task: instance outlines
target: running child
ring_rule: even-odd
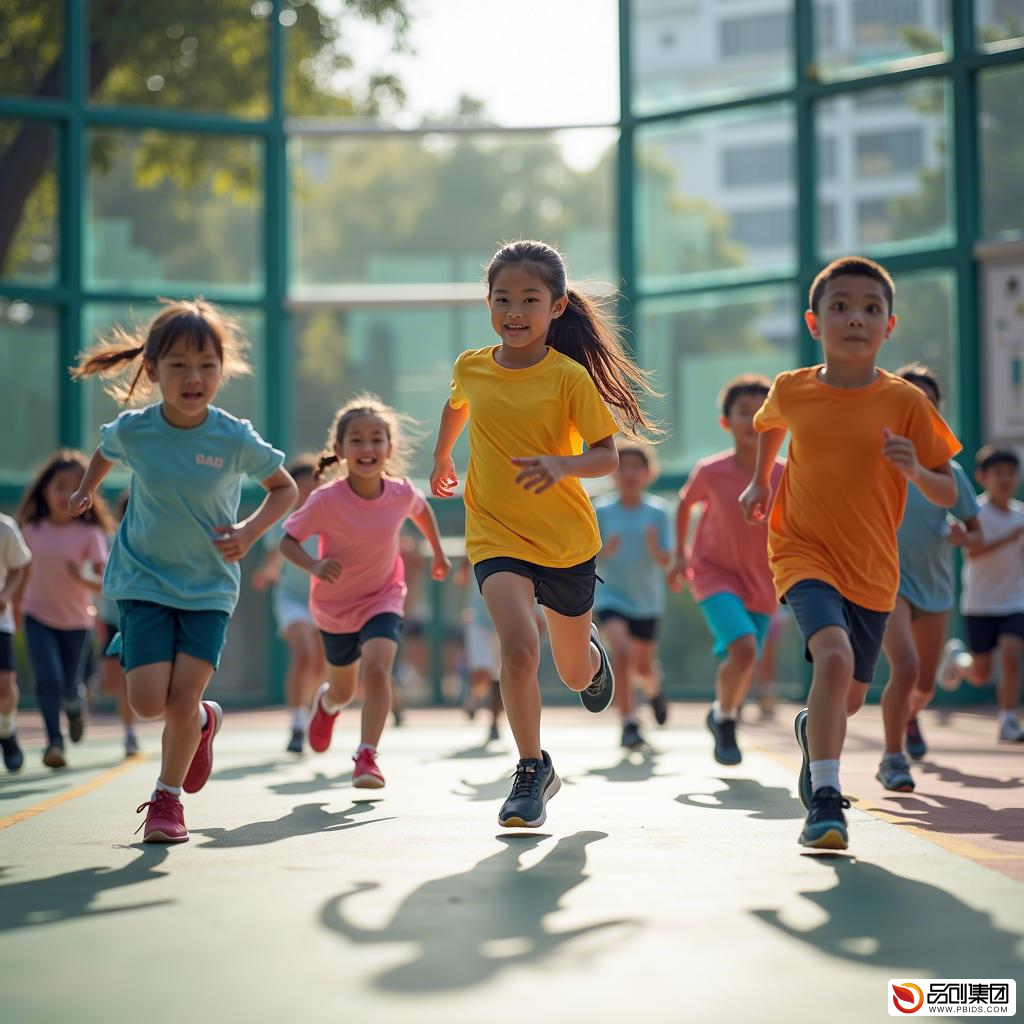
[[[619,463],[612,436],[621,429],[636,440],[638,429],[653,429],[638,403],[637,392],[653,393],[646,376],[623,352],[614,329],[596,305],[568,284],[561,253],[543,242],[521,241],[505,244],[489,262],[486,278],[491,324],[501,343],[462,353],[455,363],[450,397],[442,413],[431,477],[432,493],[452,497],[458,480],[451,452],[466,423],[470,423],[470,457],[465,492],[467,553],[501,643],[501,695],[520,756],[510,794],[499,813],[500,827],[537,827],[546,820],[545,803],[559,790],[560,781],[540,738],[541,704],[538,676],[540,641],[534,603],[543,607],[556,669],[568,689],[578,692],[586,709],[599,713],[613,701],[614,675],[591,615],[596,583],[596,556],[601,546],[595,511],[579,479],[610,475]]]
[[[79,378],[97,375],[109,378],[108,393],[126,403],[158,393],[161,399],[140,409],[127,410],[101,428],[99,445],[69,506],[79,516],[94,508],[96,488],[117,462],[132,473],[130,498],[104,574],[103,591],[118,603],[121,659],[126,672],[129,703],[141,719],[163,719],[162,758],[155,791],[136,811],[146,811],[143,842],[174,843],[189,840],[180,793],[198,793],[212,772],[214,739],[222,723],[221,706],[202,697],[219,664],[230,616],[239,599],[240,561],[264,532],[293,506],[297,488],[283,467],[284,455],[261,438],[249,421],[238,419],[212,404],[222,382],[250,371],[238,325],[209,303],[200,300],[169,303],[137,337],[121,329],[84,355],[74,375]],[[257,511],[237,522],[242,481],[248,475],[268,491]]]
[[[951,464],[957,487],[957,502],[948,510],[930,503],[912,482],[908,487],[906,510],[897,535],[900,563],[899,593],[882,644],[891,669],[881,701],[885,738],[885,750],[876,777],[889,791],[910,792],[915,788],[906,753],[918,760],[927,750],[918,723],[918,714],[932,698],[954,592],[950,547],[951,542],[972,551],[981,543],[977,500],[971,480],[955,460]],[[940,406],[940,389],[934,372],[921,364],[910,364],[897,371],[897,375],[918,387],[937,410]],[[949,514],[958,520],[954,528],[949,525]]]
[[[19,771],[25,759],[16,733],[16,716],[20,693],[17,681],[14,654],[14,636],[16,629],[14,610],[15,596],[18,591],[32,556],[15,519],[0,513],[0,742],[5,768],[11,772]]]
[[[82,520],[76,520],[68,508],[68,497],[81,485],[88,464],[83,453],[62,448],[46,462],[24,494],[18,515],[24,538],[33,555],[22,581],[21,608],[25,637],[47,736],[43,764],[54,769],[66,767],[64,738],[61,729],[61,710],[65,712],[71,742],[79,743],[85,730],[84,697],[84,675],[87,653],[96,621],[95,599],[107,559],[106,536],[114,526],[105,504],[99,499]]]
[[[750,373],[727,382],[719,397],[720,426],[733,436],[733,448],[699,461],[681,491],[676,517],[676,555],[669,572],[669,586],[678,591],[688,582],[714,641],[712,654],[721,660],[715,680],[716,698],[705,720],[713,739],[715,761],[727,765],[739,764],[743,758],[736,737],[739,712],[750,688],[777,605],[767,554],[767,534],[763,525],[747,526],[738,499],[753,478],[759,440],[753,422],[770,389],[768,378]],[[775,458],[768,479],[771,493],[777,493],[785,463]],[[698,505],[703,507],[691,551],[686,553],[691,514]]]
[[[658,626],[665,609],[665,571],[671,558],[671,529],[668,503],[646,492],[658,476],[653,450],[646,446],[627,441],[617,445],[619,464],[613,476],[618,493],[598,499],[594,504],[603,544],[597,558],[605,585],[595,595],[594,614],[611,651],[612,670],[618,682],[616,700],[622,723],[621,746],[635,751],[647,746],[640,730],[635,708],[634,680],[641,685],[660,725],[667,721],[667,709],[660,669],[656,659]]]
[[[361,739],[354,755],[353,785],[358,788],[382,788],[386,781],[377,761],[379,742],[391,708],[393,667],[404,629],[403,615],[406,589],[399,537],[405,520],[409,518],[428,541],[433,552],[432,579],[445,580],[451,567],[442,549],[436,518],[421,492],[404,475],[410,452],[404,433],[407,419],[372,395],[362,395],[341,408],[330,427],[326,449],[318,459],[318,479],[328,466],[340,465],[343,474],[315,491],[285,522],[282,555],[311,576],[310,610],[323,639],[327,662],[327,678],[314,697],[308,723],[309,745],[318,754],[327,751],[340,711],[354,699],[359,683],[362,691]],[[301,545],[314,534],[319,535],[317,555],[310,555]]]
[[[264,543],[268,550],[265,559],[252,578],[253,588],[261,592],[273,585],[273,608],[278,634],[288,647],[289,661],[285,684],[286,696],[291,713],[291,732],[286,752],[301,754],[304,748],[306,724],[313,694],[324,678],[326,663],[321,636],[313,620],[309,605],[310,577],[281,555],[280,542],[285,535],[283,523],[274,526],[264,537]],[[319,482],[317,477],[318,461],[316,455],[301,455],[286,467],[299,489],[295,509],[302,507]],[[314,534],[302,544],[308,555],[316,557],[318,540]]]
[[[754,478],[740,499],[749,522],[769,521],[769,556],[777,595],[789,605],[814,668],[808,708],[799,713],[794,726],[804,759],[797,791],[809,812],[799,842],[811,848],[845,849],[849,843],[838,770],[848,716],[861,708],[878,659],[889,613],[895,604],[899,583],[899,562],[896,535],[904,510],[908,480],[929,500],[948,508],[956,502],[957,490],[949,460],[960,448],[948,426],[919,389],[876,366],[876,355],[895,327],[893,279],[881,265],[862,257],[842,257],[826,266],[813,281],[805,319],[811,335],[823,343],[825,364],[779,374],[753,423],[760,434]],[[769,511],[771,472],[787,431],[791,437],[789,455],[777,496]]]
[[[135,731],[135,714],[128,699],[127,680],[114,639],[118,632],[119,614],[117,602],[104,595],[99,613],[100,665],[100,691],[114,696],[118,706],[118,713],[124,728],[124,740],[125,758],[137,757],[139,751],[138,739]],[[126,491],[119,497],[116,507],[118,523],[123,521],[130,493]],[[112,544],[114,538],[112,534],[109,538]]]
[[[975,686],[983,686],[992,678],[993,662],[998,660],[998,740],[1005,742],[1024,743],[1024,732],[1017,718],[1024,653],[1024,504],[1013,498],[1020,485],[1020,458],[1012,448],[987,445],[975,455],[976,479],[985,491],[979,503],[978,517],[982,534],[982,543],[967,547],[962,573],[961,609],[967,634],[967,646],[957,639],[948,640],[939,671],[939,686],[954,691],[963,679]]]

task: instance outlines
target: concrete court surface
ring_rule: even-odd
[[[215,772],[207,789],[185,802],[192,842],[171,848],[142,845],[133,833],[157,770],[158,730],[143,727],[144,761],[121,763],[118,730],[108,719],[95,723],[81,746],[70,748],[72,770],[55,775],[42,768],[35,712],[21,716],[26,768],[0,781],[0,1019],[9,1022],[229,1021],[542,1022],[888,1021],[888,979],[927,977],[996,979],[1024,977],[1024,748],[995,744],[994,712],[925,715],[922,724],[932,747],[913,794],[886,794],[872,778],[881,734],[877,707],[852,720],[843,789],[855,796],[849,854],[806,854],[795,842],[804,814],[793,792],[798,761],[789,706],[765,724],[754,710],[741,731],[745,762],[731,769],[713,763],[701,705],[674,705],[668,728],[650,729],[651,755],[622,755],[615,717],[562,708],[545,711],[545,742],[565,783],[540,831],[501,832],[495,821],[514,761],[506,741],[481,747],[485,725],[453,711],[411,711],[403,729],[386,731],[380,757],[389,785],[378,794],[349,787],[355,715],[347,712],[327,755],[286,756],[283,711],[228,713],[216,746]]]

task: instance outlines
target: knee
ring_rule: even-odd
[[[611,656],[613,661],[620,664],[629,662],[630,658],[630,647],[628,642],[616,642],[611,645]]]
[[[847,716],[853,716],[863,707],[867,696],[868,686],[856,683],[848,690],[847,699]]]
[[[815,668],[828,678],[833,679],[849,680],[852,676],[854,668],[854,662],[852,650],[848,644],[835,643],[829,645],[822,650],[814,652],[813,656]]]
[[[903,656],[892,659],[890,667],[890,685],[901,690],[909,690],[917,684],[920,672],[920,662],[915,656]]]
[[[374,688],[379,689],[386,688],[390,685],[391,677],[391,673],[390,669],[386,664],[370,662],[363,665],[361,674],[363,685],[368,688]]]
[[[514,676],[523,676],[535,674],[539,667],[540,658],[539,647],[536,643],[526,640],[515,639],[502,644],[501,652],[503,667]]]
[[[129,704],[133,712],[142,719],[157,719],[163,716],[167,707],[166,701],[161,694],[133,693],[129,692]]]
[[[738,669],[742,671],[748,671],[756,664],[758,652],[756,639],[750,635],[746,635],[739,638],[729,645],[728,652],[728,660]]]

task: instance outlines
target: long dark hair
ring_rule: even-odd
[[[599,304],[569,285],[564,259],[557,249],[543,241],[521,240],[504,244],[487,265],[486,279],[489,298],[498,272],[508,266],[526,263],[533,265],[555,298],[567,297],[568,303],[562,315],[551,322],[547,340],[548,345],[586,368],[603,400],[612,408],[623,434],[632,440],[648,441],[664,432],[646,415],[641,405],[641,396],[659,397],[648,372],[641,369],[624,351],[618,327],[612,315]]]
[[[70,469],[79,470],[83,477],[88,467],[88,461],[82,452],[72,449],[59,449],[38,469],[36,475],[23,494],[16,518],[22,527],[49,518],[50,510],[44,496],[45,489],[58,473]],[[107,506],[98,491],[94,496],[92,507],[79,517],[84,522],[100,526],[107,533],[113,532],[115,524]]]

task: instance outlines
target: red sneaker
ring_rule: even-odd
[[[353,775],[353,787],[360,788],[376,789],[385,787],[385,779],[377,764],[374,751],[364,748],[353,757],[355,764]]]
[[[325,711],[322,705],[321,698],[329,689],[329,684],[326,682],[321,685],[314,698],[307,727],[307,733],[310,747],[314,751],[320,753],[325,752],[330,746],[334,726],[338,718],[339,712],[331,714]]]
[[[135,813],[141,813],[143,809],[148,809],[146,820],[137,832],[145,827],[143,843],[181,843],[189,840],[189,834],[185,825],[182,802],[179,798],[163,790],[157,789],[150,800],[140,805]]]
[[[202,701],[207,713],[207,723],[201,734],[200,740],[183,784],[184,791],[191,794],[199,792],[205,785],[211,775],[213,764],[213,740],[222,725],[223,712],[219,704],[212,701]]]

